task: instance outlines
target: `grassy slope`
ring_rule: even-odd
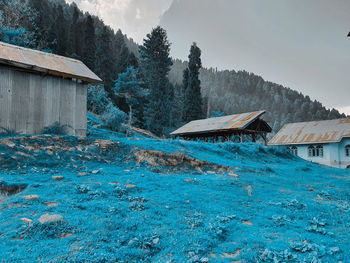
[[[251,144],[210,144],[172,140],[157,140],[142,138],[128,139],[119,134],[90,126],[91,135],[85,140],[68,137],[19,137],[7,140],[14,143],[0,143],[0,180],[9,184],[28,184],[24,191],[8,197],[0,206],[0,262],[60,262],[64,261],[79,262],[143,262],[254,262],[291,262],[295,261],[318,262],[349,262],[350,254],[349,230],[350,200],[350,172],[311,164],[278,150]],[[187,165],[172,167],[161,165],[148,167],[147,163],[137,164],[133,154],[138,149],[149,149],[171,153],[180,152],[203,161],[231,167],[234,173],[221,173],[213,166],[202,167],[202,172]],[[65,221],[54,224],[39,224],[38,219],[45,213],[62,215]],[[104,138],[116,142],[107,149],[96,146],[96,139]],[[39,195],[39,200],[24,200],[26,195]],[[64,176],[64,180],[56,181],[51,178],[58,175]],[[27,218],[33,220],[29,226],[20,219]],[[58,149],[50,149],[51,145],[60,145]],[[99,170],[97,174],[90,173]],[[84,176],[77,175],[86,172]]]

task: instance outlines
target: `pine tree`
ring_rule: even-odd
[[[171,95],[175,93],[172,91],[173,87],[169,82],[168,75],[172,62],[172,61],[169,55],[170,51],[170,44],[168,40],[166,31],[159,26],[154,28],[150,34],[148,34],[139,50],[140,56],[140,66],[145,83],[149,90],[149,97],[148,95],[149,102],[145,111],[146,128],[158,135],[164,134],[170,128],[171,122],[171,114],[168,110],[172,105]]]
[[[199,79],[199,71],[202,65],[200,55],[201,57],[201,51],[194,42],[190,50],[188,70],[189,70],[188,75],[188,84],[185,93],[184,117],[184,121],[189,122],[193,120],[199,119],[203,117],[203,108],[202,110],[203,104],[201,94],[201,83]],[[184,76],[184,82],[186,77]]]
[[[113,65],[115,62],[113,59],[112,38],[111,40],[112,35],[108,28],[109,27],[104,26],[99,34],[98,39],[98,43],[96,53],[96,57],[95,70],[99,76],[103,79],[104,83],[105,90],[106,90],[110,97],[112,97],[112,90],[114,83],[115,74]]]
[[[69,33],[69,37],[67,51],[70,56],[75,58],[79,58],[81,54],[80,43],[81,45],[81,40],[80,40],[82,32],[80,23],[79,22],[80,12],[78,8],[74,2],[73,4],[73,12],[71,20],[70,30],[68,31]]]
[[[188,87],[189,81],[189,70],[187,67],[183,72],[183,79],[181,89],[181,95],[182,113],[182,117],[181,115],[182,121],[186,122],[187,118],[186,117],[186,113],[185,108],[186,110],[185,102],[186,98],[185,100],[186,92]]]
[[[85,21],[85,39],[83,49],[83,55],[82,59],[83,61],[90,70],[94,70],[95,60],[95,53],[96,49],[95,38],[95,29],[94,22],[91,16],[92,15],[88,15]]]
[[[125,72],[126,72],[128,66],[127,63],[129,55],[129,51],[128,47],[124,43],[121,48],[118,58],[117,68],[116,69],[117,74],[119,74]]]
[[[119,74],[118,78],[115,83],[113,90],[116,96],[125,98],[125,101],[129,108],[129,125],[138,124],[142,119],[142,107],[143,97],[145,96],[145,92],[141,86],[141,82],[138,77],[139,73],[134,67],[128,67],[126,72]]]
[[[55,24],[56,32],[57,50],[54,51],[54,53],[65,56],[66,50],[66,31],[67,24],[64,16],[63,9],[61,5],[59,5],[58,8],[58,14],[56,18]]]

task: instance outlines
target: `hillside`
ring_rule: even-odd
[[[294,122],[318,120],[335,119],[345,117],[345,115],[340,113],[335,109],[327,109],[318,101],[313,101],[307,96],[290,88],[264,80],[262,77],[246,71],[237,71],[233,70],[219,71],[212,68],[208,69],[202,68],[200,75],[202,90],[202,95],[204,98],[205,109],[209,102],[210,112],[221,111],[228,115],[235,113],[249,112],[259,110],[267,110],[264,119],[271,125],[274,133],[281,129],[284,124]],[[175,60],[169,77],[171,81],[179,86],[181,86],[183,70],[187,67],[187,63],[180,60]]]
[[[304,161],[276,148],[267,148],[257,144],[207,143],[176,140],[159,140],[138,136],[127,138],[122,134],[104,130],[97,119],[89,115],[89,136],[82,138],[43,135],[33,136],[7,136],[0,138],[0,245],[0,258],[2,262],[181,262],[287,262],[345,262],[350,256],[349,234],[350,198],[348,190],[350,186],[350,175],[348,171],[325,167]]]

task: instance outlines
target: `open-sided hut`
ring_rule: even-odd
[[[86,132],[87,119],[86,115],[87,111],[87,89],[86,84],[101,82],[101,79],[97,76],[86,66],[81,61],[48,53],[12,45],[0,42],[0,130],[9,130],[25,134],[37,134],[42,132],[43,128],[58,123],[64,127],[67,134],[81,136],[85,136]]]
[[[257,111],[255,112],[244,113],[220,117],[211,118],[192,121],[171,133],[172,136],[178,137],[182,137],[186,139],[204,139],[213,138],[216,142],[220,136],[223,141],[228,140],[234,135],[239,136],[240,142],[244,142],[244,136],[251,139],[254,143],[260,136],[266,143],[266,135],[272,131],[270,126],[260,117],[266,112],[264,111]]]

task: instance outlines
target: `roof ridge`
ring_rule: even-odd
[[[11,44],[0,41],[0,45],[8,46],[14,48],[20,49],[23,50],[27,50],[31,52],[36,52],[42,54],[44,54],[50,56],[61,58],[66,60],[70,60],[77,63],[84,63],[80,60],[68,57],[61,55],[56,54],[43,51],[31,48],[24,47]]]

